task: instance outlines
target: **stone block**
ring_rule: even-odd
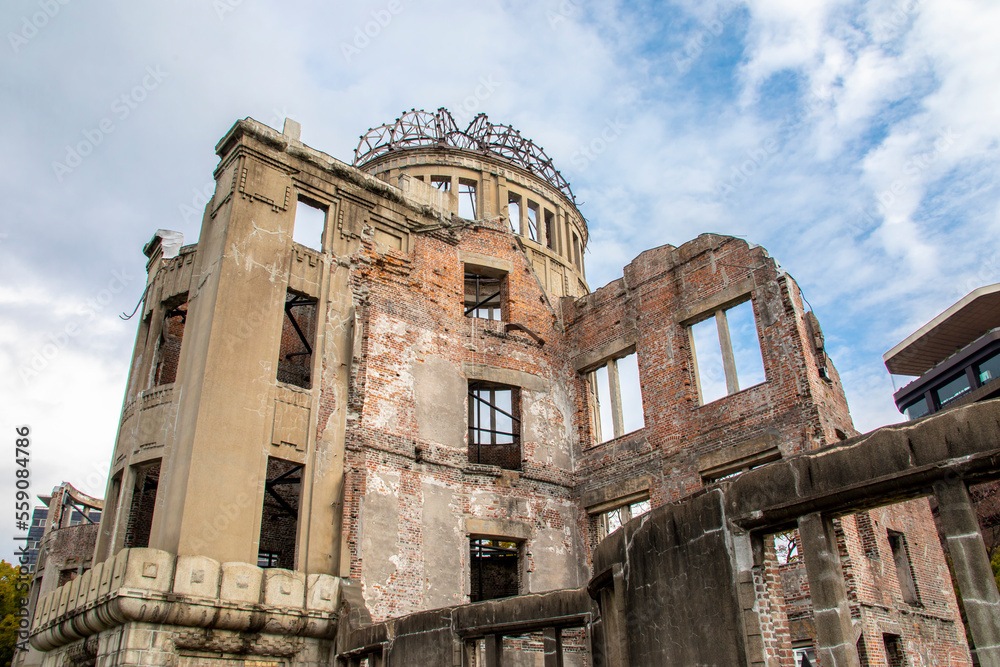
[[[307,610],[333,613],[337,609],[339,602],[340,579],[331,575],[321,574],[311,574],[307,576],[306,599],[305,606]]]
[[[173,576],[175,556],[164,551],[146,548],[128,549],[128,554],[121,585],[126,588],[166,593],[170,591],[173,580]]]
[[[246,603],[259,603],[261,599],[261,586],[263,575],[262,569],[249,563],[235,562],[223,563],[221,567],[222,571],[220,591],[220,599],[227,602]]]
[[[177,557],[172,591],[177,594],[212,599],[218,599],[221,579],[221,566],[219,562],[203,556],[193,556],[181,555]]]
[[[306,577],[305,573],[276,568],[271,568],[264,571],[263,576],[263,602],[268,605],[301,609],[304,605],[304,600]]]

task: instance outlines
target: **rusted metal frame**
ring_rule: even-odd
[[[297,322],[291,311],[292,308],[304,305],[315,305],[317,301],[303,297],[296,297],[291,301],[285,302],[285,312],[301,341],[308,351],[306,352],[294,352],[286,354],[284,358],[288,359],[294,356],[311,355],[313,350],[306,336]]]
[[[282,484],[297,483],[301,484],[301,477],[295,480],[286,480],[288,476],[303,469],[305,465],[299,465],[272,479],[265,481],[265,492],[271,496],[291,517],[297,519],[298,515],[298,510],[293,507],[274,490],[273,486]]]

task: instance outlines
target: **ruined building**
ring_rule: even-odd
[[[641,253],[613,283],[591,292],[583,263],[590,233],[568,185],[542,150],[512,129],[478,117],[462,130],[445,110],[409,113],[363,136],[352,167],[301,143],[293,121],[281,133],[252,120],[238,121],[217,145],[216,193],[206,208],[198,244],[185,246],[177,233],[158,231],[146,248],[148,278],[92,570],[40,600],[31,638],[47,665],[667,665],[790,665],[811,655],[826,665],[971,664],[958,610],[924,495],[937,492],[954,510],[954,539],[964,539],[962,482],[998,468],[993,403],[954,413],[980,427],[964,430],[941,418],[906,435],[908,455],[895,431],[858,438],[820,327],[793,281],[759,246],[713,233]],[[970,614],[979,637],[989,638],[996,586]],[[974,578],[982,564],[973,549],[956,557],[960,574]]]

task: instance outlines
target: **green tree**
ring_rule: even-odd
[[[18,642],[18,631],[21,618],[21,600],[27,598],[29,579],[20,575],[18,568],[0,559],[0,620],[0,663],[0,667],[9,667],[13,658],[15,647]]]

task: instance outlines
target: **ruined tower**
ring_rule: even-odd
[[[40,601],[32,640],[54,664],[70,653],[110,665],[184,664],[380,664],[387,645],[402,651],[404,628],[435,628],[457,663],[509,651],[564,656],[567,664],[612,664],[601,643],[619,627],[597,607],[614,577],[593,571],[596,553],[610,554],[608,535],[674,503],[716,496],[740,475],[856,436],[817,318],[805,308],[797,285],[761,247],[714,233],[648,250],[624,268],[623,277],[591,293],[583,264],[589,233],[569,185],[542,150],[511,128],[479,116],[464,130],[444,111],[410,112],[363,135],[352,166],[300,143],[297,124],[288,120],[282,133],[249,119],[237,122],[217,145],[216,192],[206,208],[198,244],[185,246],[177,233],[160,230],[146,247],[148,278],[92,571]],[[735,623],[727,650],[756,664],[757,653],[790,663],[796,631],[803,646],[819,640],[807,622],[791,629],[772,537],[751,575],[759,597]],[[933,616],[939,645],[963,648],[951,589],[923,597],[923,614]],[[519,596],[555,609],[542,624],[496,621],[503,607],[470,604]],[[721,550],[718,589],[731,597],[737,571]],[[843,521],[844,549],[865,549],[853,519]],[[930,519],[924,506],[904,513],[922,531]],[[913,531],[909,548],[925,547],[926,532]],[[884,597],[882,615],[894,622],[894,602]],[[928,569],[944,561],[929,545]],[[695,656],[702,639],[682,637]]]

